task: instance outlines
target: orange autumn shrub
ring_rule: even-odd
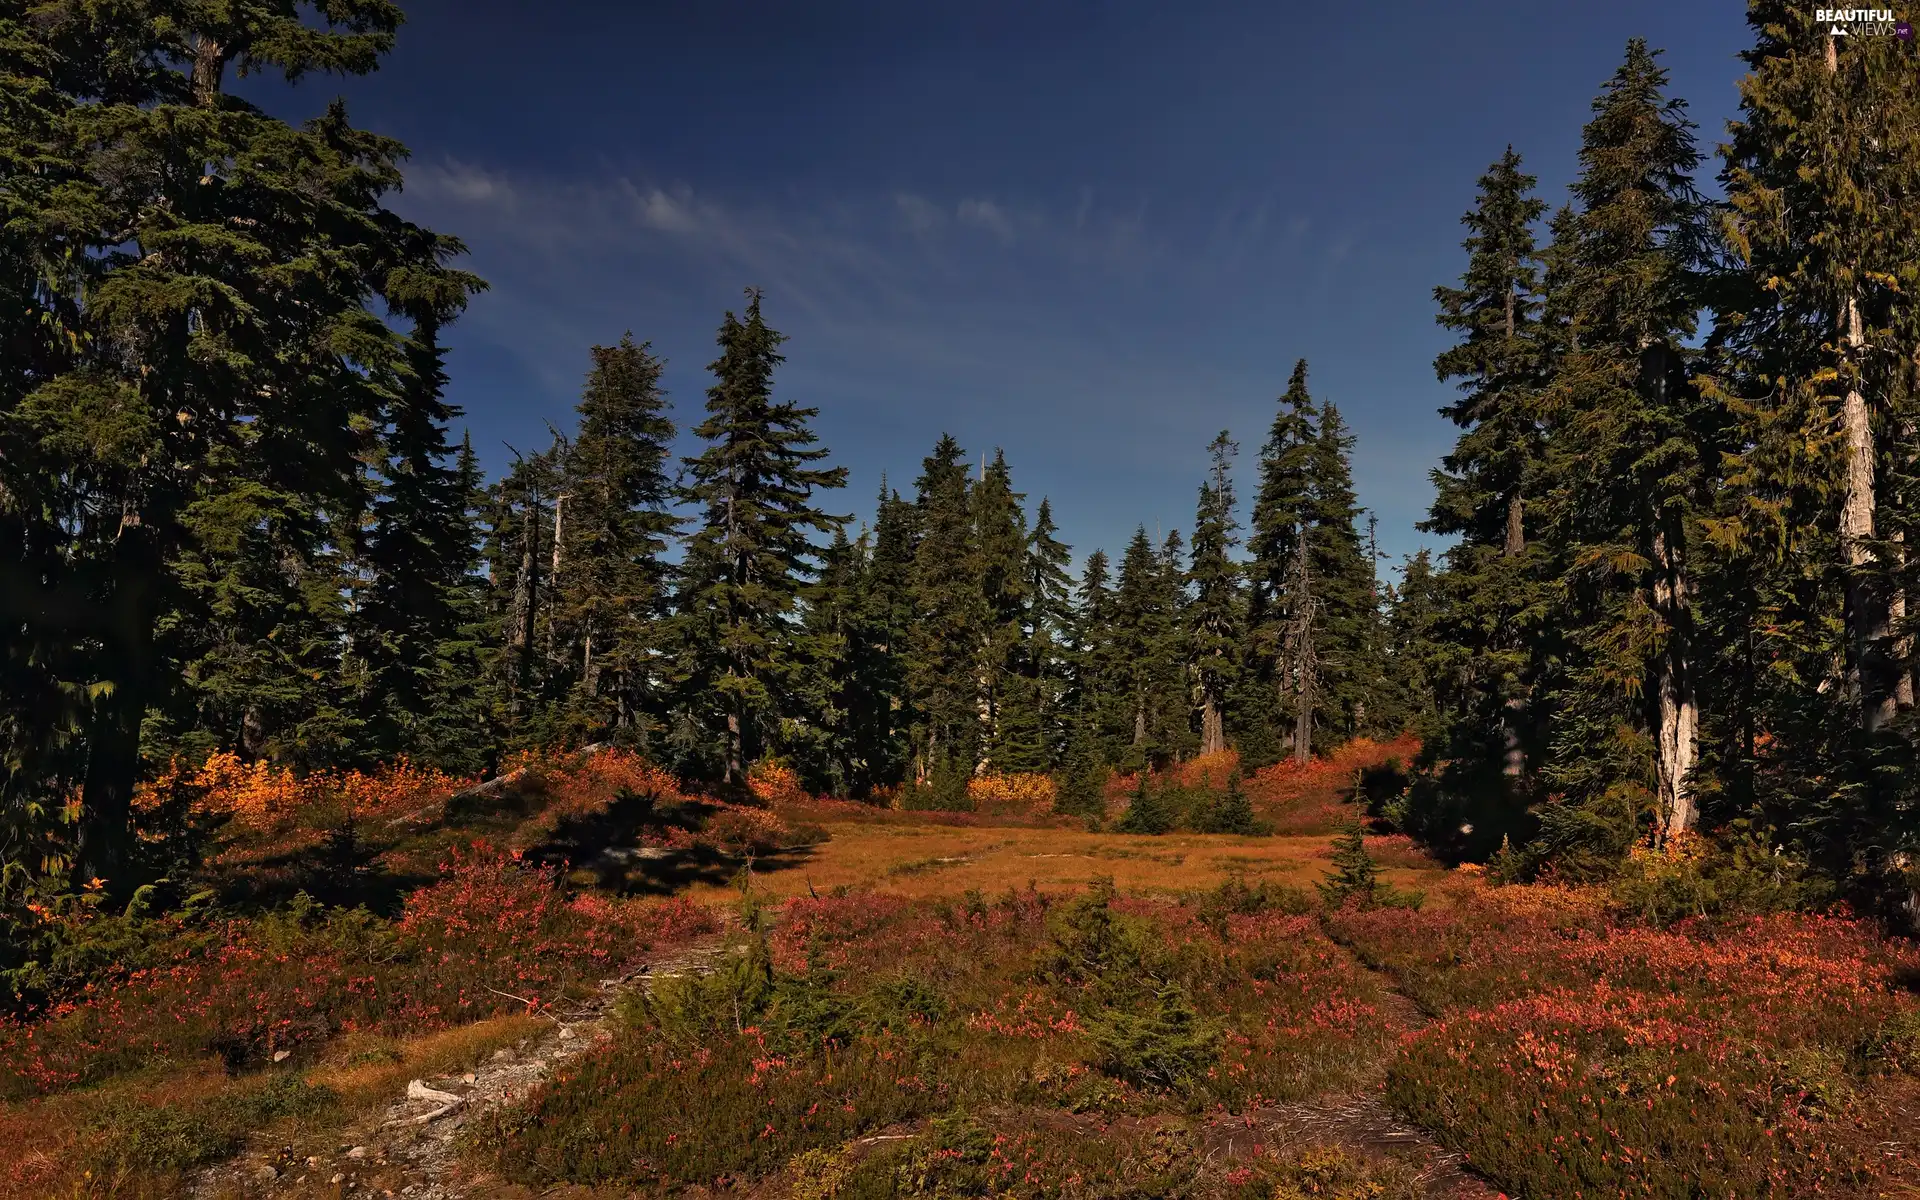
[[[1395,759],[1410,761],[1419,751],[1419,740],[1409,735],[1383,742],[1358,736],[1342,744],[1329,755],[1314,757],[1309,763],[1302,765],[1289,758],[1262,768],[1248,780],[1248,790],[1256,799],[1274,801],[1294,799],[1312,793],[1326,791],[1341,792],[1352,786],[1358,771]]]
[[[801,803],[809,798],[795,771],[786,765],[770,760],[762,760],[749,770],[748,786],[753,796],[765,805]]]
[[[758,854],[769,853],[790,844],[794,834],[781,818],[769,810],[739,805],[722,805],[717,812],[708,817],[704,826],[695,837],[694,841],[734,852]]]
[[[314,804],[331,803],[343,806],[352,818],[367,819],[390,815],[452,794],[472,781],[416,765],[404,757],[371,771],[317,772],[303,776],[263,761],[248,762],[224,750],[211,756],[198,769],[188,769],[175,760],[141,790],[135,804],[151,804],[183,787],[199,792],[199,805],[209,812],[228,814],[243,827],[259,830],[278,826]]]
[[[994,815],[1044,816],[1052,813],[1057,795],[1056,785],[1050,776],[1036,772],[994,773],[973,777],[967,784],[967,791],[976,811]]]
[[[181,772],[177,763],[168,766],[169,775],[156,783],[155,791],[183,776],[188,785],[202,790],[206,807],[212,811],[231,814],[239,823],[261,828],[305,805],[318,793],[288,769],[275,767],[263,761],[246,762],[230,751],[211,755],[197,772]]]
[[[598,812],[625,794],[650,798],[656,806],[670,806],[694,799],[675,776],[632,750],[613,746],[585,755],[551,751],[523,753],[512,762],[511,769],[525,771],[518,784],[523,794],[532,797],[541,815],[527,822],[509,839],[514,846],[525,849],[550,835],[562,822]]]
[[[1239,768],[1240,758],[1237,750],[1230,749],[1207,754],[1203,754],[1175,765],[1169,773],[1179,787],[1211,790],[1223,790],[1233,772]]]

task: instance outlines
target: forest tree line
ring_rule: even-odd
[[[461,244],[391,213],[405,149],[352,126],[340,102],[300,127],[273,118],[223,86],[230,71],[366,73],[393,44],[399,11],[372,0],[324,7],[309,26],[273,5],[180,13],[165,5],[0,7],[0,48],[19,99],[0,119],[0,266],[9,282],[0,329],[0,837],[9,877],[75,871],[120,882],[138,873],[137,783],[161,762],[226,749],[306,769],[406,756],[478,772],[521,745],[618,740],[724,789],[775,757],[819,788],[859,796],[978,772],[1150,766],[1230,747],[1255,766],[1363,733],[1420,732],[1427,748],[1391,818],[1449,852],[1478,857],[1505,843],[1521,871],[1604,872],[1632,847],[1737,830],[1873,898],[1908,896],[1914,838],[1915,396],[1920,319],[1920,74],[1910,42],[1834,35],[1784,3],[1755,2],[1739,107],[1706,199],[1707,154],[1653,51],[1636,39],[1594,102],[1568,198],[1551,205],[1511,148],[1481,176],[1459,280],[1435,289],[1458,440],[1439,468],[1427,531],[1454,539],[1438,563],[1416,555],[1387,587],[1353,491],[1348,427],[1297,365],[1237,496],[1231,435],[1214,439],[1190,526],[1073,560],[1046,498],[1030,503],[1005,460],[942,437],[910,480],[883,486],[866,523],[837,512],[845,478],[777,379],[782,343],[754,294],[724,321],[689,456],[652,347],[629,339],[593,350],[574,428],[489,483],[455,428],[441,335],[484,283],[457,267]]]

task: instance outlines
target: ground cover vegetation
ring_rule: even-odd
[[[1752,0],[1739,113],[1712,168],[1653,48],[1632,40],[1578,136],[1578,176],[1556,208],[1510,147],[1479,177],[1459,280],[1435,289],[1456,438],[1424,528],[1455,540],[1383,577],[1351,475],[1352,434],[1299,360],[1238,486],[1239,442],[1214,435],[1189,526],[1076,556],[1005,459],[940,438],[906,488],[884,483],[865,522],[835,512],[845,477],[779,380],[783,343],[757,290],[721,320],[701,419],[678,418],[653,345],[628,337],[588,350],[576,424],[487,480],[457,427],[442,334],[485,283],[459,268],[461,243],[392,213],[406,149],[354,126],[340,100],[293,124],[235,94],[229,78],[372,72],[404,19],[388,0],[208,3],[0,3],[0,172],[0,1009],[0,1190],[23,1195],[179,1195],[200,1169],[280,1137],[322,1139],[420,1076],[472,1066],[675,947],[706,946],[717,965],[622,988],[607,1038],[465,1123],[460,1170],[486,1187],[837,1196],[1299,1196],[1884,1195],[1919,1186],[1902,1130],[1917,1095],[1915,745],[1914,409],[1920,378],[1920,69],[1910,39],[1837,35],[1807,10]]]

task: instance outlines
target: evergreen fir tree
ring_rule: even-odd
[[[78,731],[56,768],[81,792],[76,865],[118,890],[133,886],[132,792],[141,770],[142,731],[195,732],[297,761],[334,761],[354,753],[359,721],[345,677],[346,585],[370,498],[364,464],[402,365],[406,338],[378,315],[391,281],[456,250],[381,207],[399,180],[400,145],[354,130],[339,102],[297,128],[223,89],[228,66],[298,79],[310,73],[367,74],[390,48],[401,14],[387,2],[344,5],[189,6],[160,15],[139,6],[67,6],[4,16],[14,102],[0,121],[9,168],[7,257],[13,278],[6,392],[7,492],[33,501],[6,521],[0,611],[24,616],[19,641],[37,648],[30,690],[65,689],[73,699],[6,731],[8,774],[55,764],[43,740],[62,725]],[[10,796],[39,787],[25,779],[3,785]]]
[[[1699,158],[1682,102],[1664,97],[1666,75],[1645,43],[1636,39],[1597,101],[1584,135],[1575,195],[1581,203],[1565,268],[1572,341],[1545,393],[1557,536],[1573,568],[1563,622],[1573,633],[1575,667],[1556,699],[1559,714],[1550,780],[1568,803],[1548,812],[1544,836],[1570,853],[1616,852],[1634,835],[1639,815],[1621,807],[1634,794],[1644,796],[1660,836],[1674,838],[1691,830],[1697,811],[1691,776],[1697,757],[1698,697],[1693,595],[1720,454],[1722,410],[1701,396],[1688,375],[1689,346],[1702,296],[1697,273],[1705,264],[1707,210],[1691,180]]]
[[[1404,559],[1400,583],[1389,595],[1385,634],[1386,673],[1394,696],[1393,711],[1395,727],[1410,730],[1426,739],[1434,737],[1440,717],[1438,694],[1442,684],[1444,651],[1439,632],[1445,609],[1439,580],[1433,570],[1429,552],[1425,548]]]
[[[1175,751],[1169,706],[1177,704],[1183,725],[1185,714],[1173,589],[1169,587],[1171,571],[1166,550],[1156,550],[1144,527],[1138,527],[1123,558],[1111,606],[1112,643],[1108,663],[1117,695],[1124,698],[1128,770],[1143,769],[1143,764],[1165,762]]]
[[[717,738],[724,783],[743,787],[749,767],[777,737],[777,720],[791,710],[791,693],[802,659],[793,620],[799,595],[816,574],[822,549],[812,537],[833,530],[843,521],[813,506],[814,492],[845,486],[846,469],[813,466],[828,455],[808,425],[818,410],[773,398],[773,373],[783,360],[778,348],[785,339],[764,322],[759,291],[749,289],[744,319],[728,313],[717,338],[721,353],[710,367],[716,382],[708,389],[707,418],[693,431],[708,444],[700,454],[684,461],[688,480],[679,495],[698,512],[699,527],[687,541],[676,607],[683,701],[698,722]]]
[[[1165,631],[1153,664],[1154,677],[1151,730],[1156,761],[1178,761],[1192,756],[1197,750],[1194,691],[1186,658],[1185,633],[1189,600],[1184,545],[1179,529],[1170,529],[1160,549],[1159,604],[1164,616]]]
[[[1456,381],[1462,396],[1441,411],[1462,430],[1433,476],[1437,496],[1423,529],[1461,538],[1447,553],[1447,638],[1454,663],[1439,679],[1447,685],[1443,755],[1449,763],[1448,789],[1485,804],[1489,795],[1524,805],[1528,763],[1541,753],[1542,713],[1531,703],[1549,630],[1539,624],[1545,586],[1538,547],[1530,554],[1527,513],[1541,486],[1538,476],[1545,445],[1536,396],[1552,358],[1542,326],[1540,265],[1532,228],[1547,206],[1533,194],[1534,177],[1520,171],[1520,157],[1510,148],[1480,179],[1476,206],[1462,218],[1468,262],[1459,286],[1435,288],[1439,323],[1460,336],[1434,363],[1440,379]]]
[[[1787,830],[1833,874],[1863,886],[1865,902],[1911,898],[1900,868],[1920,841],[1909,784],[1915,764],[1913,618],[1915,520],[1913,451],[1915,384],[1911,349],[1920,339],[1915,263],[1920,261],[1920,229],[1908,200],[1920,186],[1920,102],[1910,45],[1894,39],[1837,37],[1810,10],[1759,0],[1747,12],[1754,39],[1722,175],[1732,262],[1717,281],[1712,342],[1722,361],[1709,393],[1725,401],[1737,422],[1740,453],[1729,475],[1732,503],[1714,541],[1732,548],[1703,608],[1719,652],[1706,678],[1703,760],[1724,810]]]
[[[1024,497],[1013,490],[1010,473],[1002,453],[998,449],[973,489],[971,510],[975,525],[973,570],[981,593],[982,628],[977,668],[976,709],[981,723],[980,736],[985,760],[990,762],[1001,741],[999,728],[1002,708],[1011,692],[1023,693],[1016,704],[1023,704],[1020,757],[1029,761],[1039,752],[1037,697],[1030,688],[1015,686],[1010,680],[1022,670],[1021,657],[1025,647],[1028,598],[1026,590],[1027,529],[1020,502]]]
[[[1155,836],[1170,832],[1178,825],[1178,815],[1164,790],[1153,787],[1151,773],[1141,768],[1127,809],[1115,826],[1117,832]]]
[[[1084,563],[1076,600],[1073,677],[1069,700],[1072,726],[1071,738],[1082,736],[1096,746],[1103,762],[1117,762],[1122,748],[1131,742],[1131,713],[1125,691],[1125,667],[1117,646],[1109,561],[1104,551],[1095,549]]]
[[[952,436],[942,435],[916,483],[915,522],[918,533],[913,574],[913,621],[908,631],[908,688],[922,722],[914,743],[919,775],[924,776],[945,758],[966,762],[969,772],[977,761],[980,743],[979,664],[988,623],[984,594],[977,573],[976,531],[964,452]]]
[[[913,581],[915,569],[916,509],[887,487],[883,477],[869,553],[859,583],[859,638],[853,649],[855,659],[852,670],[860,685],[850,710],[856,758],[861,767],[853,785],[857,795],[902,782],[907,766],[907,741],[917,721],[907,683],[907,662],[915,618]]]
[[[1248,836],[1264,832],[1244,788],[1240,771],[1236,769],[1229,773],[1223,793],[1210,799],[1197,823],[1198,832]]]
[[[1315,641],[1320,667],[1316,699],[1316,725],[1343,738],[1368,730],[1368,702],[1382,674],[1378,652],[1380,611],[1375,594],[1373,567],[1362,545],[1356,522],[1359,512],[1351,481],[1350,456],[1353,442],[1335,405],[1322,405],[1313,453],[1305,535],[1316,613]]]
[[[866,636],[862,627],[860,598],[866,555],[864,531],[859,540],[849,540],[841,527],[821,556],[818,577],[803,592],[797,684],[785,724],[784,750],[810,792],[844,796],[868,784],[856,734],[855,712],[871,703],[863,694],[869,683],[861,676],[859,648]]]
[[[1248,593],[1240,695],[1228,705],[1239,727],[1236,739],[1245,762],[1256,768],[1278,760],[1292,741],[1295,676],[1285,664],[1283,651],[1293,616],[1288,607],[1287,585],[1308,518],[1317,412],[1307,388],[1307,365],[1304,359],[1296,362],[1259,458],[1259,481],[1249,529]]]
[[[472,532],[467,523],[467,484],[450,458],[446,427],[459,411],[442,399],[447,379],[437,333],[441,321],[465,303],[466,288],[458,277],[439,279],[429,276],[414,285],[419,294],[410,297],[414,322],[378,456],[381,492],[374,504],[362,567],[370,574],[367,601],[358,614],[358,652],[368,662],[372,750],[389,757],[414,748],[437,681],[441,647],[457,635],[460,593],[472,553]]]
[[[628,333],[616,346],[592,348],[592,364],[578,408],[580,423],[565,464],[564,573],[552,582],[571,687],[566,724],[576,740],[595,741],[613,737],[646,746],[665,715],[661,658],[668,650],[662,630],[668,611],[670,572],[663,556],[679,522],[667,507],[673,491],[668,469],[675,430],[660,383],[663,363]]]
[[[1068,738],[1066,726],[1074,623],[1071,579],[1067,571],[1071,548],[1059,541],[1049,502],[1043,496],[1028,541],[1026,559],[1026,644],[1022,658],[1025,673],[1031,678],[1046,768],[1060,764]]]
[[[1376,866],[1365,846],[1363,828],[1356,822],[1333,841],[1332,864],[1335,872],[1318,885],[1323,897],[1329,906],[1338,906],[1354,895],[1360,896],[1362,907],[1370,907],[1383,888]]]
[[[1242,606],[1239,571],[1229,555],[1238,543],[1234,492],[1230,475],[1231,461],[1238,448],[1223,429],[1210,446],[1211,470],[1200,490],[1188,578],[1193,598],[1185,617],[1187,663],[1192,674],[1200,715],[1200,754],[1216,753],[1227,749],[1225,706],[1237,676]]]

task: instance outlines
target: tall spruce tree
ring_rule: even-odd
[[[1892,38],[1838,37],[1809,10],[1757,0],[1747,12],[1754,39],[1723,169],[1731,263],[1717,281],[1712,343],[1721,356],[1713,389],[1737,418],[1741,450],[1728,477],[1733,503],[1715,541],[1729,548],[1707,612],[1721,650],[1713,666],[1703,754],[1727,811],[1788,831],[1835,874],[1877,893],[1888,874],[1898,877],[1920,838],[1908,785],[1914,763],[1912,636],[1914,504],[1914,347],[1920,337],[1920,213],[1920,89],[1911,45]]]
[[[951,436],[943,435],[923,464],[922,474],[916,482],[915,523],[918,533],[913,572],[913,622],[908,631],[908,687],[921,720],[914,746],[918,780],[927,779],[936,765],[947,761],[970,773],[977,762],[981,736],[979,666],[989,621],[977,568],[976,532],[965,452]]]
[[[1643,797],[1659,837],[1673,839],[1691,830],[1697,811],[1691,775],[1697,758],[1698,704],[1694,598],[1703,533],[1719,462],[1722,410],[1701,395],[1689,376],[1690,345],[1702,296],[1698,272],[1707,264],[1708,212],[1691,178],[1699,159],[1683,102],[1665,97],[1666,74],[1644,42],[1636,39],[1594,105],[1594,117],[1585,128],[1574,192],[1580,210],[1566,251],[1571,343],[1545,393],[1558,536],[1572,565],[1563,617],[1572,634],[1576,667],[1556,701],[1561,714],[1550,778],[1568,801],[1549,810],[1544,836],[1570,853],[1619,851],[1643,819],[1631,797]]]
[[[1316,724],[1340,740],[1369,730],[1368,703],[1382,676],[1379,652],[1381,611],[1376,598],[1374,567],[1364,548],[1356,522],[1360,512],[1352,486],[1350,460],[1353,441],[1335,404],[1322,404],[1310,463],[1311,477],[1304,539],[1310,566],[1315,610],[1315,644],[1319,665],[1315,712]]]
[[[17,773],[56,766],[81,795],[76,862],[118,891],[135,883],[131,798],[141,770],[142,727],[219,725],[221,738],[277,747],[289,756],[334,756],[352,718],[342,678],[345,611],[339,600],[370,496],[363,463],[402,364],[405,338],[376,312],[394,272],[421,266],[421,246],[440,244],[381,207],[399,180],[400,145],[353,129],[340,102],[298,128],[225,91],[226,72],[367,74],[391,47],[401,13],[383,0],[318,5],[67,6],[2,13],[14,97],[0,125],[9,171],[6,256],[16,284],[9,349],[7,492],[35,501],[12,512],[0,579],[0,607],[23,642],[46,650],[30,689],[64,694],[50,725],[30,720],[7,731],[26,742],[4,755],[9,797],[41,789]],[[42,739],[62,724],[74,731],[72,747],[49,757]],[[324,695],[288,695],[287,680],[303,680]]]
[[[1132,730],[1130,705],[1125,690],[1124,665],[1117,646],[1111,567],[1104,550],[1095,549],[1086,558],[1077,590],[1073,658],[1073,678],[1069,701],[1073,728],[1069,738],[1094,747],[1099,758],[1106,762],[1118,761],[1122,748],[1130,743]]]
[[[1184,737],[1187,711],[1177,623],[1178,541],[1156,548],[1143,525],[1137,529],[1123,557],[1110,607],[1111,642],[1105,663],[1118,696],[1124,699],[1125,761],[1132,768],[1163,763],[1179,751]]]
[[[366,663],[372,752],[386,757],[407,752],[424,761],[472,761],[476,749],[439,744],[451,730],[441,727],[431,739],[425,727],[437,723],[436,701],[447,682],[442,676],[444,648],[458,637],[475,533],[469,521],[471,455],[451,463],[446,430],[460,410],[443,399],[447,379],[438,330],[463,308],[477,281],[465,274],[435,270],[431,255],[425,267],[397,273],[389,297],[413,323],[377,453],[376,470],[381,482],[361,564],[370,577],[355,630],[358,654]],[[469,730],[472,738],[485,738],[485,726]]]
[[[1026,643],[1022,656],[1024,673],[1034,682],[1032,690],[1047,769],[1060,765],[1066,750],[1065,708],[1071,673],[1071,651],[1074,631],[1073,584],[1067,569],[1071,556],[1071,548],[1059,540],[1049,500],[1043,496],[1036,513],[1026,550]]]
[[[1240,726],[1237,739],[1244,758],[1255,767],[1277,761],[1292,738],[1296,677],[1283,655],[1292,615],[1287,604],[1288,582],[1309,516],[1317,412],[1307,388],[1307,362],[1297,360],[1260,454],[1258,486],[1250,521],[1247,571],[1248,589],[1241,694],[1231,708]]]
[[[1238,541],[1234,491],[1230,473],[1237,447],[1224,429],[1209,446],[1210,472],[1200,489],[1188,577],[1192,600],[1185,613],[1186,653],[1200,716],[1199,751],[1205,755],[1227,749],[1225,705],[1237,677],[1243,602],[1238,568],[1230,556]]]
[[[1489,806],[1472,821],[1494,837],[1528,801],[1529,766],[1544,750],[1545,714],[1534,702],[1549,632],[1540,619],[1546,595],[1539,548],[1529,546],[1528,515],[1543,485],[1538,476],[1545,445],[1536,396],[1552,360],[1542,327],[1541,270],[1533,227],[1547,209],[1511,147],[1480,178],[1476,206],[1465,215],[1467,263],[1458,287],[1436,287],[1439,323],[1460,339],[1435,359],[1436,375],[1457,384],[1461,396],[1440,411],[1462,431],[1433,475],[1436,497],[1422,529],[1460,539],[1446,553],[1444,624],[1447,667],[1433,678],[1447,714],[1434,755],[1447,762],[1446,790],[1470,806]]]
[[[913,698],[907,687],[908,661],[915,615],[914,577],[917,534],[916,509],[888,487],[883,476],[869,553],[859,584],[859,640],[855,647],[855,671],[862,684],[851,712],[857,757],[863,771],[854,783],[859,794],[902,782],[908,759],[908,740],[917,726]]]
[[[813,466],[828,455],[809,426],[818,410],[774,398],[773,379],[784,337],[765,324],[759,290],[748,289],[744,318],[728,312],[717,337],[721,355],[709,366],[716,380],[707,392],[707,418],[693,430],[707,445],[701,453],[684,461],[686,480],[679,497],[697,512],[698,527],[687,540],[675,608],[682,702],[695,723],[717,738],[722,780],[731,788],[743,787],[749,767],[771,745],[777,745],[778,720],[791,710],[793,689],[803,658],[796,641],[796,603],[817,572],[822,550],[813,537],[835,530],[843,520],[813,506],[814,493],[845,486],[846,468]]]
[[[670,598],[670,570],[664,556],[679,521],[667,508],[673,492],[668,467],[676,432],[660,382],[663,365],[647,344],[636,344],[629,332],[615,346],[596,346],[578,409],[580,421],[565,463],[564,573],[553,582],[570,687],[565,724],[575,740],[619,739],[647,746],[665,716],[663,657],[669,650],[663,631]]]
[[[1032,688],[1013,687],[1010,680],[1020,672],[1028,601],[1026,589],[1027,528],[1020,502],[1024,497],[1013,490],[1010,471],[1001,452],[997,449],[990,464],[984,467],[973,490],[971,509],[974,522],[974,572],[981,595],[982,626],[977,669],[976,708],[980,719],[983,760],[990,761],[999,743],[999,723],[1009,694],[1018,693],[1014,703],[1028,709],[1020,715],[1023,760],[1032,761],[1039,741],[1037,694]]]

